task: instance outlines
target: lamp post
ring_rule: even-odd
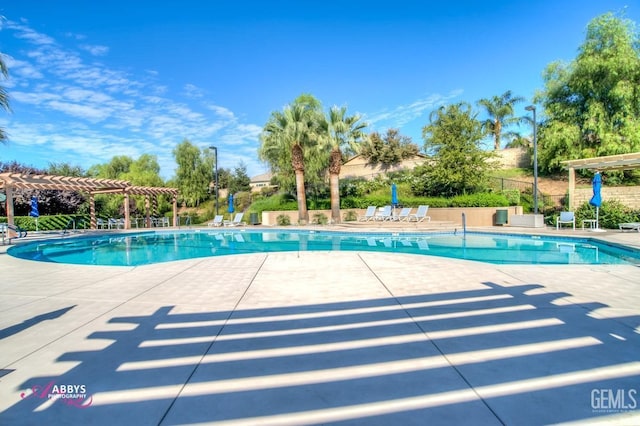
[[[215,197],[215,214],[217,217],[218,213],[218,162],[217,147],[213,146],[208,147],[212,150],[213,150],[215,158],[214,169],[214,191]]]
[[[533,115],[533,132],[534,164],[533,166],[534,170],[534,198],[534,214],[538,215],[538,177],[537,154],[537,131],[536,112],[536,108],[534,105],[530,105],[526,107],[525,106],[525,110],[532,111]]]

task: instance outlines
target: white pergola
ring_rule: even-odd
[[[129,205],[129,195],[144,195],[146,199],[145,205],[147,226],[150,226],[150,198],[161,194],[172,195],[173,211],[173,225],[177,226],[177,202],[178,190],[174,188],[134,186],[128,181],[119,180],[49,175],[36,175],[6,172],[0,174],[0,189],[4,190],[6,195],[7,221],[10,225],[14,225],[14,216],[13,193],[15,189],[26,190],[63,190],[83,192],[89,194],[90,208],[90,229],[97,229],[95,210],[95,202],[94,198],[96,194],[119,194],[124,195],[125,229],[131,228]]]
[[[575,169],[606,170],[630,170],[640,167],[640,152],[623,154],[599,157],[573,160],[562,161],[564,168],[568,169],[569,173],[569,210],[572,210],[574,206],[575,184]]]

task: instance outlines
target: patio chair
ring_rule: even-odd
[[[413,214],[409,215],[408,220],[408,221],[412,221],[421,222],[426,218],[429,223],[431,219],[427,214],[429,207],[428,205],[420,205],[417,210],[415,214]]]
[[[376,206],[368,206],[367,211],[366,209],[365,215],[360,217],[358,221],[366,221],[373,220],[374,217],[376,212],[377,208]]]
[[[225,221],[223,222],[224,226],[243,226],[245,222],[242,222],[243,215],[244,213],[240,212],[242,213],[237,213],[234,217],[232,221]]]
[[[412,208],[408,207],[404,208],[402,208],[400,212],[394,219],[398,221],[408,221],[409,217],[411,213]]]
[[[571,224],[573,228],[574,231],[575,229],[575,216],[574,212],[570,211],[564,211],[560,213],[560,215],[556,220],[556,229],[559,230],[562,224]]]
[[[218,227],[223,225],[223,215],[216,215],[213,220],[208,222],[207,225],[210,227]]]
[[[385,221],[387,220],[391,220],[392,218],[392,206],[388,205],[381,208],[378,212],[374,217],[375,220]]]
[[[631,230],[631,231],[635,230],[639,232],[640,232],[640,222],[632,222],[628,223],[620,223],[618,228],[622,231],[627,230]]]

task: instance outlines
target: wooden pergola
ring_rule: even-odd
[[[62,190],[83,192],[89,194],[90,208],[90,229],[97,229],[97,222],[95,212],[95,194],[124,194],[125,229],[131,228],[129,201],[130,195],[142,195],[146,197],[145,208],[147,227],[151,224],[150,211],[150,198],[163,194],[171,196],[173,205],[173,225],[177,227],[177,202],[178,190],[174,188],[134,186],[128,181],[120,180],[48,175],[36,175],[6,172],[0,174],[0,188],[6,192],[7,220],[9,225],[14,225],[14,215],[13,194],[14,190]]]
[[[633,153],[607,156],[591,158],[572,160],[562,161],[564,168],[568,169],[569,173],[569,211],[574,207],[575,183],[575,170],[579,169],[600,170],[598,171],[609,170],[630,170],[640,167],[640,152]]]

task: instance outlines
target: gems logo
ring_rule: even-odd
[[[80,408],[88,408],[92,403],[92,396],[88,395],[86,385],[82,384],[63,384],[59,385],[52,381],[43,386],[39,385],[35,385],[26,391],[21,393],[20,395],[22,399],[32,398],[54,400],[59,400],[64,404],[68,406]]]

